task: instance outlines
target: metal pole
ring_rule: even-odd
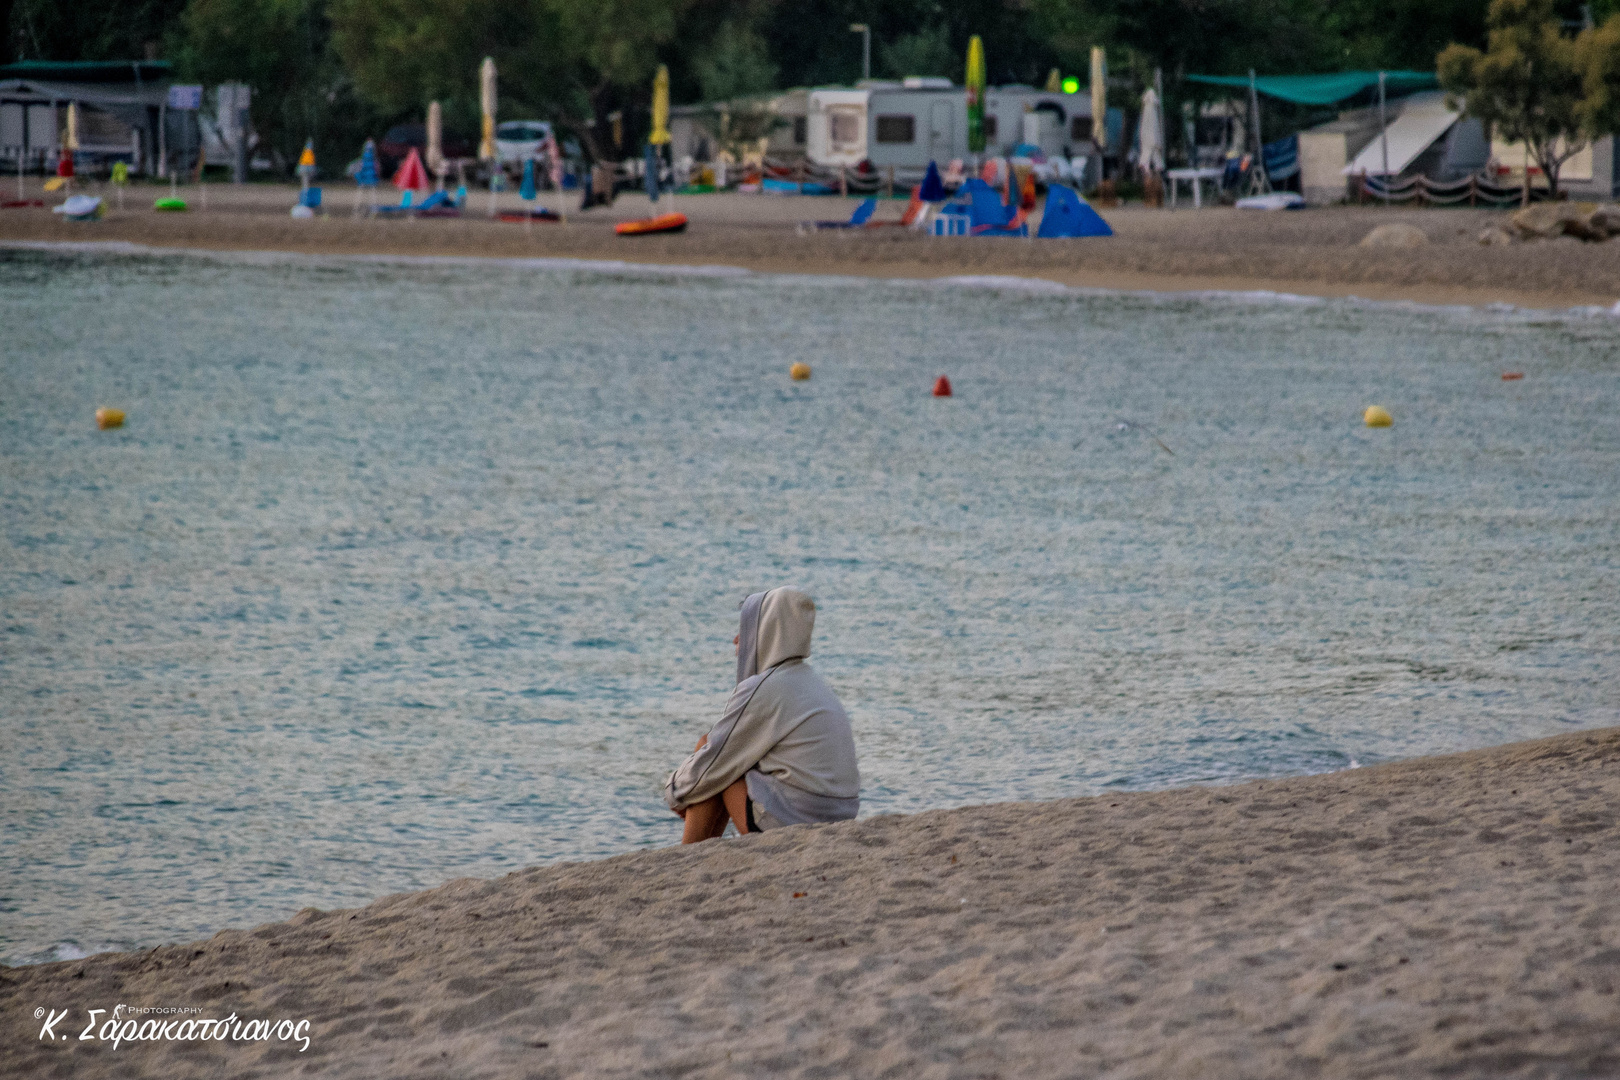
[[[1379,109],[1381,132],[1384,204],[1387,208],[1390,204],[1390,183],[1387,132],[1386,99],[1386,85],[1385,72],[1381,70],[1379,74]]]
[[[1249,72],[1250,90],[1251,118],[1254,133],[1255,147],[1253,168],[1258,169],[1262,179],[1261,190],[1270,192],[1269,176],[1264,169],[1263,148],[1257,92],[1256,71],[1251,68]]]
[[[870,67],[870,28],[868,24],[862,23],[855,23],[848,26],[851,32],[862,33],[863,39],[862,80],[869,80],[871,76]]]

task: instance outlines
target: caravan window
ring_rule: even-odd
[[[793,119],[793,141],[795,145],[805,145],[807,140],[807,117],[803,116],[798,116]]]
[[[829,117],[830,139],[834,146],[845,146],[857,144],[860,140],[860,119],[854,112],[840,110],[831,112]]]
[[[993,114],[986,114],[983,120],[983,130],[984,136],[987,141],[995,141],[998,137],[998,118]]]
[[[1079,142],[1091,139],[1092,135],[1092,120],[1088,117],[1073,117],[1070,123],[1070,141]]]
[[[915,140],[915,118],[910,115],[881,115],[876,118],[876,141],[881,144],[912,144]]]

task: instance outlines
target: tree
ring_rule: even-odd
[[[1451,44],[1437,56],[1438,75],[1450,101],[1462,100],[1467,113],[1492,126],[1502,138],[1524,142],[1548,182],[1550,194],[1556,199],[1561,165],[1588,144],[1580,113],[1584,92],[1582,72],[1577,65],[1577,41],[1566,35],[1551,0],[1492,0],[1487,17],[1488,46],[1485,52],[1462,44]]]
[[[1594,30],[1580,35],[1576,43],[1576,63],[1582,74],[1584,97],[1576,109],[1584,131],[1593,139],[1620,132],[1620,14],[1614,14]]]
[[[948,26],[940,25],[900,37],[891,45],[882,46],[880,52],[884,68],[892,77],[921,76],[950,77],[960,82],[965,59],[951,47]]]
[[[75,0],[69,3],[58,0],[17,0],[0,5],[0,27],[6,30],[8,39],[0,56],[9,52],[17,59],[108,61],[155,58],[165,38],[178,24],[187,0]]]
[[[443,100],[448,122],[470,123],[478,117],[477,69],[484,56],[494,57],[500,76],[502,114],[524,113],[552,119],[578,136],[596,160],[607,158],[625,148],[604,121],[628,102],[645,102],[660,48],[673,38],[681,14],[694,0],[332,0],[333,43],[363,97],[388,111],[423,110],[429,100]]]
[[[702,120],[719,147],[736,160],[741,160],[783,122],[762,97],[776,87],[778,66],[770,59],[765,41],[746,23],[728,19],[719,28],[708,45],[699,52],[692,66],[704,101],[711,106]]]

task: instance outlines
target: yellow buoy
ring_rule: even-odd
[[[811,378],[811,369],[809,365],[803,362],[796,362],[791,365],[789,374],[792,379],[798,381],[807,380]]]
[[[1375,405],[1369,407],[1365,410],[1363,419],[1366,426],[1371,427],[1391,427],[1393,422],[1391,415],[1384,408]]]
[[[125,413],[121,410],[105,407],[97,409],[95,416],[98,428],[103,430],[120,427],[125,423]]]

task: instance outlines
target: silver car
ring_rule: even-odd
[[[499,123],[496,127],[495,140],[497,163],[507,170],[515,166],[520,171],[525,160],[538,156],[541,145],[553,132],[552,123],[541,120],[513,120]]]

